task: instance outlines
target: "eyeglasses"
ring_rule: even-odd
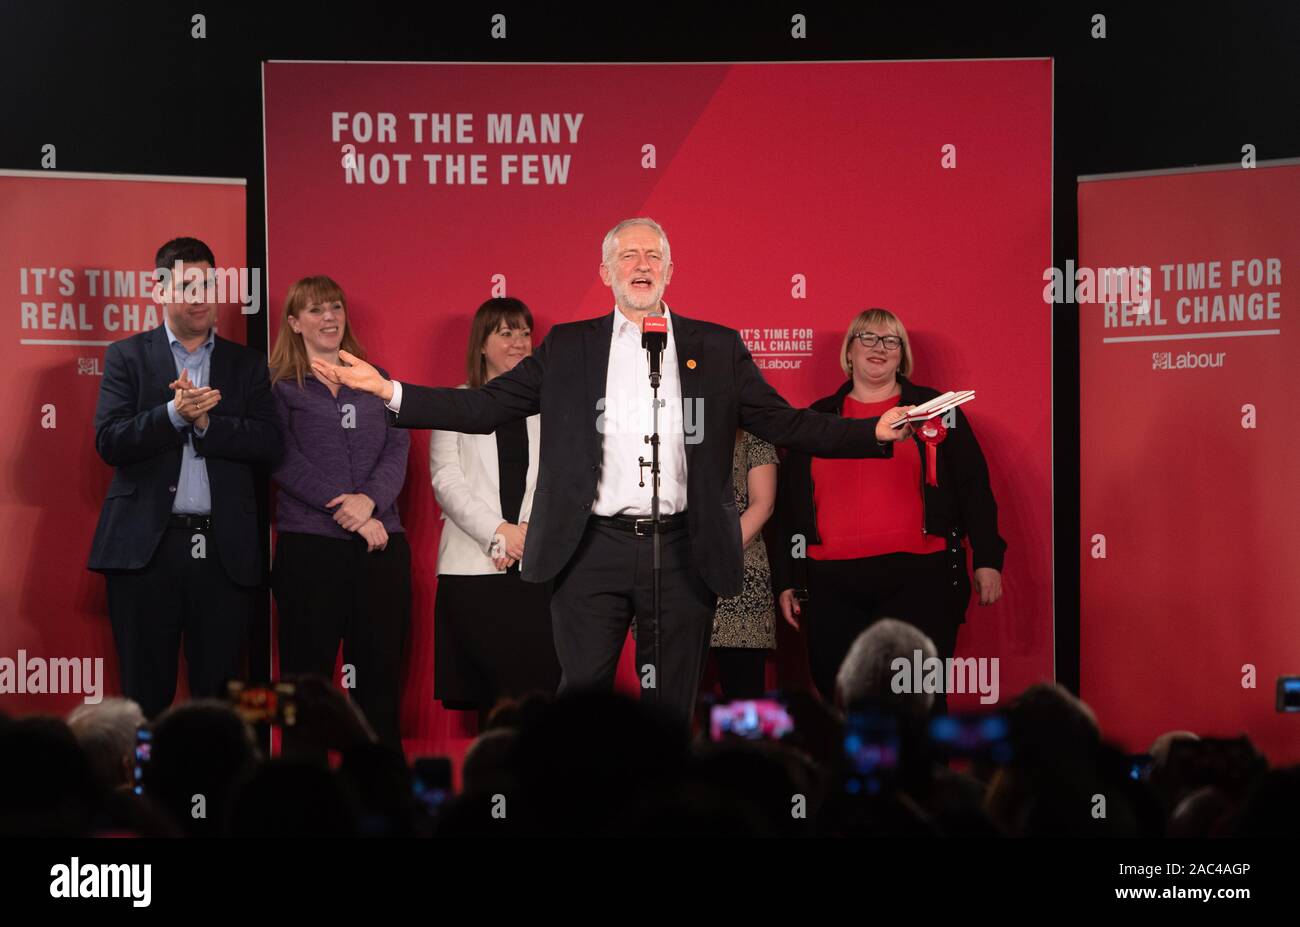
[[[902,344],[902,338],[894,335],[879,336],[869,332],[860,332],[851,336],[856,339],[866,348],[873,348],[879,343],[883,343],[884,347],[889,351],[898,350]]]

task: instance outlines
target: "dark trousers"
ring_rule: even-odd
[[[285,531],[277,536],[271,581],[277,603],[280,676],[311,674],[332,679],[341,641],[344,663],[352,667],[355,686],[349,692],[382,742],[400,750],[400,706],[403,657],[410,626],[411,602],[410,549],[404,532],[390,533],[386,549],[369,552],[362,538],[340,539]],[[285,753],[296,752],[292,730],[285,730]]]
[[[806,616],[809,661],[814,683],[824,699],[833,700],[836,673],[857,635],[881,618],[893,618],[911,623],[933,640],[940,660],[953,656],[958,632],[964,617],[971,590],[962,547],[958,553],[944,552],[925,554],[896,553],[849,560],[808,560],[808,584],[809,600],[802,613]],[[935,714],[946,712],[946,696],[940,692],[935,695]]]
[[[654,670],[655,692],[645,688],[645,666],[653,663],[652,574],[653,539],[590,521],[573,557],[557,577],[551,603],[553,636],[562,672],[560,692],[584,688],[612,689],[619,657],[634,614],[637,618],[637,669],[642,682],[642,699],[656,702],[688,727],[692,719],[697,691],[708,652],[717,597],[704,582],[692,557],[689,531],[684,527],[661,535],[660,663]]]
[[[765,664],[768,651],[761,648],[715,647],[712,651],[717,670],[723,700],[752,699],[761,698],[765,693]]]
[[[439,574],[434,611],[434,696],[450,709],[491,709],[501,697],[521,697],[536,690],[554,694],[560,681],[560,668],[555,653],[551,622],[551,583],[523,582],[517,564],[501,574],[467,575]]]
[[[192,698],[225,697],[225,681],[244,676],[245,648],[254,611],[256,588],[234,584],[222,567],[210,532],[192,528],[167,528],[149,564],[141,571],[106,573],[107,603],[118,658],[123,694],[138,703],[147,718],[154,718],[171,704],[175,695],[180,650],[183,644]]]

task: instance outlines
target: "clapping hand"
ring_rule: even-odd
[[[221,398],[219,390],[211,387],[195,387],[190,379],[188,370],[182,370],[180,376],[169,384],[168,388],[174,390],[173,404],[177,413],[200,430],[206,430],[209,422],[208,412],[218,404]]]

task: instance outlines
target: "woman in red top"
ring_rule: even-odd
[[[958,408],[944,440],[935,447],[933,473],[920,437],[895,443],[892,456],[880,459],[826,459],[790,452],[781,468],[777,510],[784,541],[773,564],[783,618],[797,629],[802,608],[796,590],[806,589],[809,656],[813,680],[824,698],[831,700],[838,667],[858,634],[881,617],[899,618],[916,626],[934,640],[940,659],[952,656],[971,590],[962,538],[970,540],[980,603],[987,606],[1000,598],[1004,542],[997,532],[997,514],[985,462],[966,417]],[[859,314],[846,331],[840,363],[849,380],[835,393],[810,407],[852,418],[873,418],[896,406],[917,406],[939,393],[911,383],[912,355],[905,327],[892,312],[872,308]],[[935,699],[938,710],[945,710],[942,695]]]

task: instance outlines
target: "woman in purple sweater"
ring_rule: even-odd
[[[271,577],[279,616],[279,663],[281,676],[309,673],[332,678],[341,640],[344,650],[344,683],[383,743],[401,749],[399,726],[402,666],[411,613],[410,551],[399,518],[396,501],[404,482],[410,439],[407,431],[391,426],[381,399],[315,378],[309,362],[318,358],[337,365],[341,348],[359,356],[360,348],[349,325],[345,295],[336,282],[322,275],[299,280],[288,291],[282,322],[269,362],[274,396],[282,423],[285,450],[273,476],[278,487],[275,522],[278,533]]]

